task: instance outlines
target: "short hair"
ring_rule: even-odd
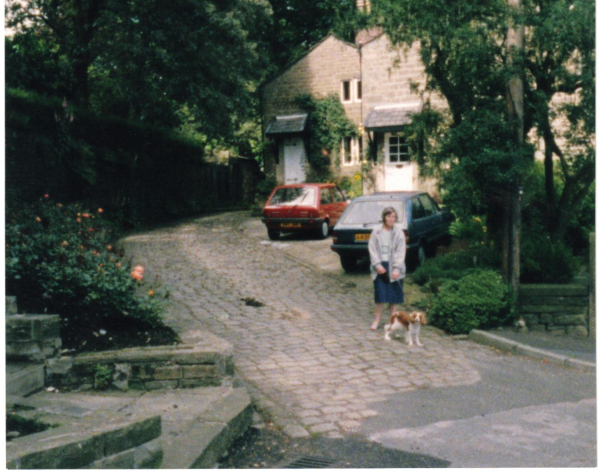
[[[392,213],[396,215],[396,219],[398,219],[398,214],[396,210],[392,207],[387,207],[383,209],[382,214],[382,220],[385,224],[385,220],[386,216],[392,214]]]

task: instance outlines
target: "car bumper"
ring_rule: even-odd
[[[287,231],[293,231],[309,229],[319,229],[325,220],[324,218],[261,218],[261,222],[265,224],[268,229]]]

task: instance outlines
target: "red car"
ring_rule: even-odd
[[[269,239],[274,240],[279,239],[282,232],[296,232],[311,231],[317,234],[319,238],[323,239],[327,237],[331,228],[336,224],[349,202],[336,184],[304,183],[302,184],[283,185],[275,188],[264,206],[262,222],[267,226]]]

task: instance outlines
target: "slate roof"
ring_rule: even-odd
[[[307,118],[307,114],[295,114],[297,115],[277,116],[275,121],[270,124],[266,131],[266,135],[287,134],[302,133],[305,128]]]
[[[422,107],[420,103],[408,103],[406,104],[393,104],[376,107],[370,111],[364,123],[364,128],[373,131],[393,131],[411,122],[412,115],[420,111]]]

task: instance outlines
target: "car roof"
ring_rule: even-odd
[[[402,200],[409,199],[415,196],[421,195],[426,193],[422,191],[395,191],[393,192],[379,192],[368,195],[364,195],[356,198],[355,200],[379,200],[383,198],[397,199]]]
[[[277,188],[288,188],[307,187],[332,187],[337,185],[330,183],[298,183],[296,184],[292,184],[278,185]]]

